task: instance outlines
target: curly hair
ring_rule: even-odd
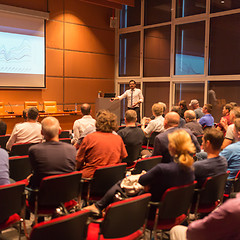
[[[108,132],[117,131],[118,127],[117,122],[117,116],[113,113],[110,112],[106,110],[104,111],[103,111],[97,116],[96,121],[96,130],[102,132]]]

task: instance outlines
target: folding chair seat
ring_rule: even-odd
[[[187,219],[188,215],[190,209],[196,183],[196,182],[189,184],[170,188],[165,191],[160,202],[150,202],[150,205],[154,208],[156,208],[155,219],[153,220],[149,219],[147,224],[147,228],[151,230],[154,235],[155,240],[157,236],[157,230],[161,230],[163,235],[163,231],[170,229],[176,225],[180,224]]]
[[[87,229],[88,225],[87,225],[89,214],[90,216],[90,211],[83,210],[83,211],[76,212],[68,215],[59,217],[52,220],[40,223],[34,226],[30,235],[30,240],[42,240],[46,239],[57,240],[67,240],[65,239],[74,240],[84,240],[86,239]]]
[[[63,209],[64,214],[68,214],[70,209],[71,209],[79,204],[79,199],[81,192],[81,178],[82,174],[79,172],[71,172],[73,173],[62,174],[50,176],[43,178],[40,184],[39,189],[34,189],[26,188],[30,191],[30,196],[27,202],[27,206],[30,210],[30,211],[34,213],[35,217],[35,223],[37,223],[38,216],[50,216],[56,213],[56,209],[59,208]],[[74,200],[76,197],[77,201]]]
[[[222,203],[223,199],[224,191],[227,179],[229,173],[224,173],[222,174],[210,177],[207,178],[200,189],[195,189],[195,193],[193,202],[192,211],[194,210],[195,216],[196,217],[197,217],[197,213],[202,213],[207,214],[213,211],[218,205]]]
[[[10,135],[1,135],[0,138],[0,147],[6,150],[6,144],[8,141],[10,137]]]
[[[146,145],[143,145],[142,148],[145,149],[149,150],[153,150],[154,143],[155,137],[160,133],[158,132],[152,132],[150,136],[147,138],[145,139],[147,139],[146,143],[147,141]]]
[[[95,170],[93,178],[83,179],[85,181],[84,184],[84,194],[83,198],[86,198],[87,203],[89,203],[89,200],[98,200],[102,197],[103,197],[106,192],[117,182],[125,177],[126,168],[127,164],[125,163],[120,163],[120,164],[104,166],[103,167],[99,167]]]
[[[153,157],[145,158],[137,160],[133,171],[132,170],[132,174],[139,174],[143,171],[142,170],[148,171],[149,170],[159,163],[161,163],[162,159],[162,156],[155,156]]]
[[[10,150],[9,156],[21,156],[28,155],[28,151],[31,145],[32,147],[33,143],[16,143],[14,144],[13,145],[11,151]]]
[[[0,186],[0,232],[5,229],[9,228],[10,227],[14,224],[16,223],[20,223],[19,226],[19,238],[20,240],[21,227],[21,217],[22,217],[20,213],[23,213],[24,208],[25,204],[24,189],[25,191],[25,182],[17,182],[17,183],[6,185]]]
[[[122,239],[138,239],[144,234],[145,230],[145,225],[147,216],[148,208],[148,204],[150,200],[151,194],[147,193],[149,194],[145,194],[135,197],[126,199],[109,205],[106,209],[105,215],[103,219],[99,220],[98,222],[90,223],[88,230],[87,240],[106,239],[116,239],[114,240]]]
[[[9,164],[10,178],[11,178],[16,181],[20,181],[25,179],[31,174],[32,170],[32,169],[28,154],[24,156],[21,156],[9,157]]]

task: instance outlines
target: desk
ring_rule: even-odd
[[[39,123],[45,117],[49,116],[53,116],[57,118],[59,120],[61,128],[64,130],[68,130],[72,129],[74,121],[80,118],[80,111],[74,112],[70,112],[58,111],[60,112],[52,113],[39,113]],[[11,134],[12,131],[16,123],[24,122],[24,120],[22,116],[22,113],[18,113],[14,114],[4,114],[0,115],[0,119],[2,119],[7,125],[7,134]]]

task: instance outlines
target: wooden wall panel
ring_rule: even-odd
[[[50,19],[52,20],[63,21],[63,14],[64,0],[48,0],[48,10],[50,14]]]
[[[36,0],[32,1],[26,0],[0,0],[0,4],[4,4],[19,7],[26,8],[34,10],[43,11],[47,11],[47,0]]]
[[[103,92],[112,92],[114,88],[114,83],[112,80],[92,79],[85,79],[67,78],[64,85],[65,87],[65,97],[64,97],[66,102],[70,102],[74,103],[75,102],[82,103],[84,102],[95,103],[97,96],[99,90]]]
[[[49,76],[59,76],[63,77],[63,50],[53,49],[47,49],[46,52],[46,75]]]
[[[63,24],[62,22],[52,21],[47,21],[46,28],[46,47],[49,48],[56,48],[63,49]]]
[[[114,31],[110,30],[107,30],[92,28],[80,25],[66,23],[65,28],[65,48],[71,50],[82,51],[100,53],[110,54],[114,54],[114,44],[112,44],[112,39],[114,39]]]
[[[65,76],[68,77],[76,77],[97,78],[112,78],[113,80],[114,74],[114,56],[99,54],[89,53],[66,51],[65,56]]]

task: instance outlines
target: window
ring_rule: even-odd
[[[240,8],[240,1],[238,0],[211,0],[211,13],[213,13],[223,11],[234,9]]]

